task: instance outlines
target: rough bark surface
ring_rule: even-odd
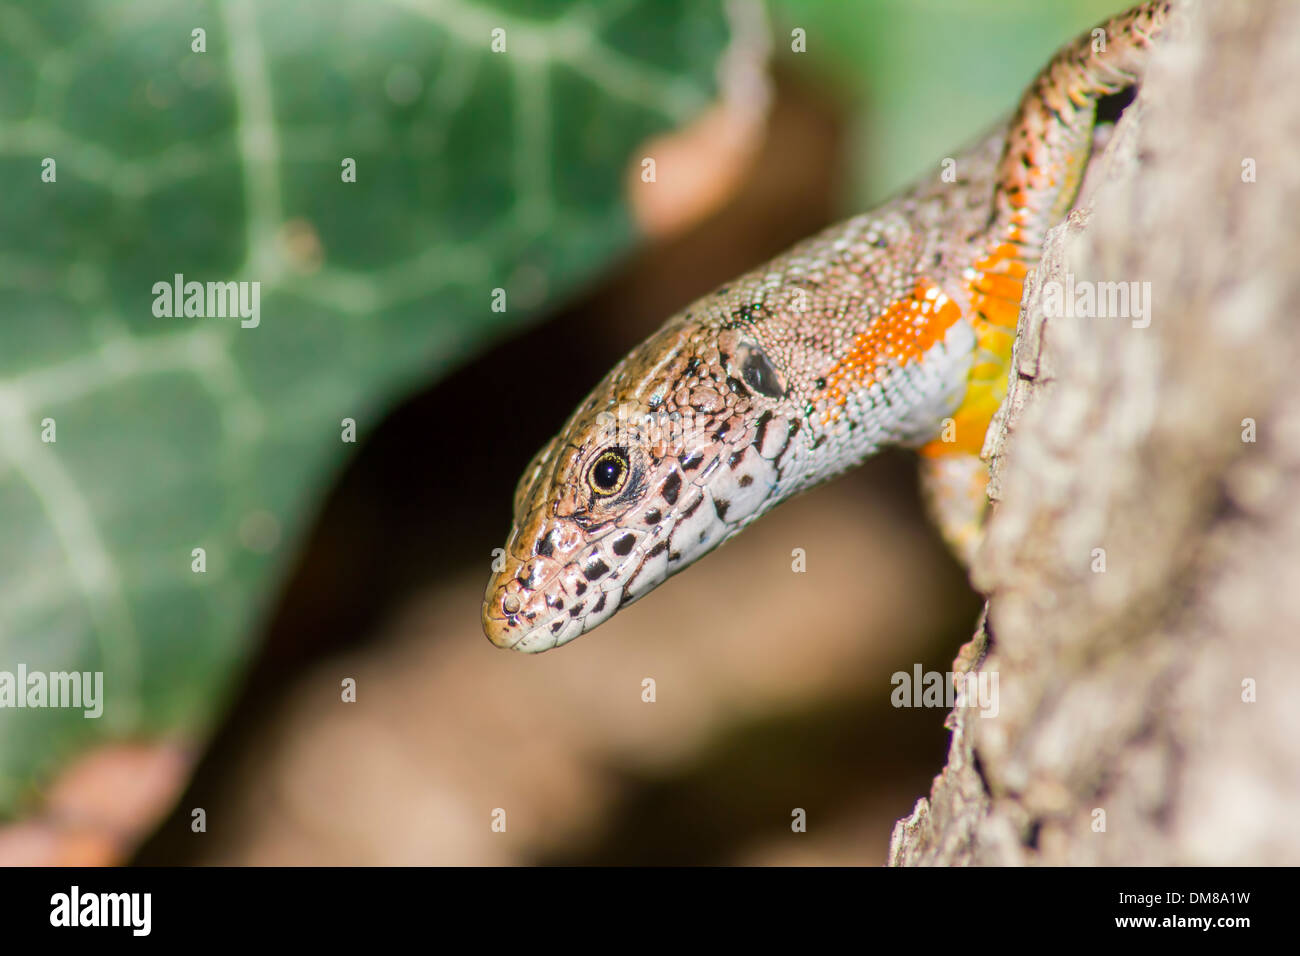
[[[998,676],[998,714],[983,718],[974,706],[952,711],[950,760],[925,799],[895,827],[889,860],[895,865],[1300,864],[1300,740],[1290,685],[1300,667],[1300,163],[1300,5],[1292,0],[1194,4],[1158,54],[1142,91],[1091,172],[1081,207],[1051,235],[1042,267],[1025,292],[1010,395],[987,443],[995,508],[972,571],[988,601],[985,615],[954,669],[987,671]],[[1043,289],[1051,282],[1150,282],[1150,325],[1142,319],[1044,315]]]

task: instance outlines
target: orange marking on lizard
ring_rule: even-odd
[[[1013,242],[1004,242],[995,247],[988,255],[976,261],[973,268],[967,272],[968,288],[974,310],[974,324],[977,332],[982,332],[984,324],[1014,331],[1019,318],[1019,306],[1024,284],[1029,268],[1021,259],[1021,252]],[[1011,347],[1007,344],[1005,358],[1009,360]]]
[[[978,357],[970,372],[967,392],[961,404],[936,440],[921,447],[920,454],[930,457],[958,454],[979,454],[990,422],[1007,391],[1009,366],[1025,278],[1029,270],[1014,242],[1018,230],[1012,230],[1011,241],[1002,243],[976,262],[966,275],[973,311],[971,321],[976,333]]]
[[[961,308],[927,278],[923,277],[916,282],[912,296],[892,302],[869,326],[866,331],[855,337],[847,353],[826,375],[827,386],[817,398],[826,398],[831,403],[823,418],[824,424],[836,419],[850,392],[870,386],[877,381],[877,370],[884,366],[901,366],[919,360],[943,338],[949,328],[962,317]]]

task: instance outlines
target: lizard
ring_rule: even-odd
[[[889,445],[917,448],[929,500],[947,541],[968,561],[987,516],[987,467],[979,456],[987,429],[1008,388],[1011,356],[1025,280],[1038,261],[1047,230],[1071,211],[1091,154],[1099,104],[1139,84],[1155,37],[1167,26],[1174,0],[1147,0],[1061,48],[1027,88],[1011,120],[958,157],[950,180],[928,178],[874,210],[831,227],[684,308],[615,365],[525,469],[514,494],[512,529],[486,589],[481,619],[487,638],[500,647],[535,653],[559,646],[593,629],[796,493],[836,476]]]

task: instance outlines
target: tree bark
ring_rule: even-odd
[[[1288,0],[1192,4],[1159,49],[1140,94],[1091,170],[1080,207],[1049,236],[1042,264],[1025,291],[1009,395],[986,443],[994,508],[971,574],[988,601],[980,624],[953,669],[997,676],[997,714],[983,718],[977,702],[952,711],[949,762],[910,817],[895,825],[891,865],[1115,865],[1300,864],[1300,737],[1288,687],[1300,667],[1300,135],[1300,5]],[[1045,315],[1052,281],[1069,290],[1093,282],[1151,283],[1147,317]]]

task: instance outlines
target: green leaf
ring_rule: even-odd
[[[329,481],[354,446],[342,441],[343,419],[354,419],[360,439],[403,392],[440,376],[490,340],[556,301],[629,247],[636,235],[620,194],[637,144],[696,116],[715,96],[714,66],[729,37],[721,3],[674,0],[475,3],[462,0],[45,1],[0,3],[0,499],[0,672],[103,671],[105,705],[98,720],[71,709],[0,709],[0,817],[18,815],[68,756],[110,739],[170,737],[201,740],[244,662],[293,549]],[[188,281],[258,283],[258,324],[235,318],[155,316],[176,273]],[[505,30],[506,52],[490,49],[497,28]],[[344,159],[355,160],[356,182],[344,182]],[[492,311],[496,289],[505,290],[507,311]],[[55,181],[42,181],[44,159],[54,160]],[[191,570],[199,547],[206,553],[206,572]]]

